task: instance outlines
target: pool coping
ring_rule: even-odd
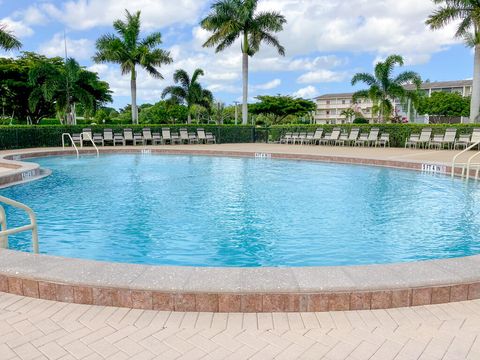
[[[171,311],[242,312],[309,312],[377,309],[434,304],[476,299],[480,299],[480,255],[460,258],[380,265],[322,267],[236,268],[217,268],[154,266],[103,262],[33,254],[0,249],[0,291],[31,297],[74,303]],[[0,175],[0,184],[31,180],[40,174],[40,168],[37,164],[21,162],[21,159],[55,155],[76,154],[70,150],[58,149],[29,149],[21,151],[7,152],[0,156],[0,166],[6,164],[13,169]],[[268,157],[280,159],[303,160],[381,166],[415,170],[422,170],[423,161],[384,160],[372,158],[283,153],[271,153]],[[260,155],[250,151],[232,151],[209,149],[177,149],[173,148],[150,148],[151,153],[250,157]],[[139,153],[139,148],[103,148],[102,153],[125,152]],[[437,163],[448,173],[449,167],[442,163]],[[30,170],[31,176],[21,175]]]

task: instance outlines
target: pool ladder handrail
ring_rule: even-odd
[[[82,140],[82,144],[84,140],[87,140],[91,142],[96,151],[97,155],[98,158],[99,156],[99,150],[92,138],[90,133],[86,132],[82,132],[81,136],[83,141]]]
[[[7,224],[6,213],[4,207],[0,204],[0,248],[8,249],[8,236],[14,234],[26,231],[32,231],[32,245],[34,254],[39,254],[38,231],[38,227],[35,213],[31,208],[21,203],[3,196],[0,196],[0,202],[14,207],[25,211],[28,215],[30,219],[30,224],[14,228],[8,229]]]
[[[478,141],[468,147],[456,155],[454,157],[452,161],[451,172],[451,177],[454,178],[455,174],[455,169],[456,165],[463,165],[462,169],[461,177],[462,179],[465,175],[468,181],[470,171],[470,167],[473,159],[480,155],[480,151],[477,152],[472,156],[468,159],[466,163],[458,163],[456,162],[459,157],[465,153],[480,145],[480,141]],[[477,171],[476,178],[478,178],[478,169]]]
[[[79,158],[79,151],[70,133],[63,133],[62,136],[62,147],[65,148],[65,137],[68,137],[74,149],[75,149],[77,158]]]

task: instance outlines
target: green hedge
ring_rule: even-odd
[[[407,138],[413,133],[420,133],[422,128],[431,126],[434,134],[443,134],[447,128],[454,127],[458,129],[458,134],[470,134],[475,127],[480,127],[480,124],[448,124],[434,125],[412,124],[376,124],[320,125],[280,125],[267,128],[256,128],[252,126],[218,125],[181,125],[149,125],[153,132],[161,132],[161,127],[168,127],[175,133],[181,128],[187,128],[192,132],[199,128],[203,128],[208,132],[212,132],[216,137],[218,143],[250,143],[255,142],[278,141],[286,132],[314,132],[316,128],[323,128],[325,132],[331,132],[334,127],[339,127],[348,132],[354,127],[359,127],[362,132],[367,132],[373,127],[379,127],[381,132],[390,133],[391,147],[403,147]],[[37,147],[54,147],[61,146],[61,133],[80,133],[85,126],[74,126],[48,125],[46,126],[0,126],[0,149],[7,149]],[[104,125],[89,126],[95,132],[103,132],[103,128],[112,128],[114,132],[121,132],[125,128],[131,128],[136,132],[140,132],[146,125],[129,125]]]
[[[0,149],[28,148],[37,147],[54,147],[61,146],[61,139],[62,133],[80,133],[85,126],[71,126],[54,125],[50,126],[0,126]],[[177,132],[181,128],[187,128],[192,132],[199,128],[204,128],[206,132],[212,132],[216,137],[218,143],[244,143],[255,142],[255,137],[256,129],[252,126],[214,125],[149,125],[148,127],[154,132],[161,132],[161,127],[169,127],[173,132]],[[111,128],[115,132],[121,132],[125,128],[132,128],[134,132],[141,132],[145,125],[120,126],[121,125],[96,125],[94,126],[87,126],[95,132],[102,133],[104,128]]]
[[[286,132],[313,132],[318,128],[323,128],[324,132],[331,132],[334,127],[339,127],[348,133],[353,127],[361,129],[361,132],[368,132],[372,127],[376,127],[380,128],[380,132],[390,134],[391,147],[403,147],[407,138],[413,133],[420,133],[423,128],[427,127],[431,127],[433,131],[433,134],[444,134],[446,129],[453,127],[457,129],[457,138],[459,134],[471,134],[474,128],[480,128],[480,124],[441,124],[437,125],[413,124],[364,124],[326,125],[320,125],[301,125],[273,126],[269,128],[269,141],[278,141]]]

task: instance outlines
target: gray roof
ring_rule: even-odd
[[[451,88],[467,86],[472,86],[472,80],[456,80],[454,81],[428,82],[422,83],[421,89],[432,89],[447,88]],[[334,93],[326,94],[316,97],[315,100],[325,99],[340,98],[350,98],[354,95],[353,91],[348,93]],[[405,88],[408,89],[414,89],[413,85],[406,85]]]
[[[339,93],[325,94],[317,97],[314,99],[332,98],[348,98],[352,97],[354,93],[352,92],[348,93]]]

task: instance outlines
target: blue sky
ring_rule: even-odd
[[[393,52],[405,56],[407,69],[417,71],[424,78],[432,81],[466,79],[472,77],[473,52],[453,37],[453,26],[441,31],[432,32],[423,23],[435,5],[427,0],[350,0],[342,2],[335,0],[259,0],[259,10],[277,10],[286,16],[288,23],[279,37],[288,52],[283,59],[266,46],[252,60],[250,66],[250,98],[264,94],[285,94],[310,98],[325,93],[351,91],[350,80],[353,74],[360,71],[371,71],[374,63]],[[241,99],[241,57],[239,43],[221,54],[200,46],[209,34],[198,27],[199,20],[207,14],[211,1],[188,0],[0,0],[0,22],[6,25],[19,36],[24,45],[23,50],[39,52],[49,56],[63,56],[63,32],[66,31],[69,54],[85,66],[99,73],[100,77],[110,83],[114,94],[114,107],[120,107],[130,103],[129,77],[122,77],[117,66],[92,64],[95,40],[102,34],[112,31],[111,23],[117,18],[121,18],[126,8],[132,11],[141,10],[144,24],[144,33],[159,30],[163,35],[163,48],[170,50],[175,62],[161,69],[166,80],[153,79],[140,72],[138,86],[140,103],[158,101],[164,87],[170,85],[173,71],[179,67],[191,71],[198,67],[204,69],[207,75],[201,80],[214,94],[217,99],[228,104]],[[1,56],[15,56],[17,53],[6,53]]]

